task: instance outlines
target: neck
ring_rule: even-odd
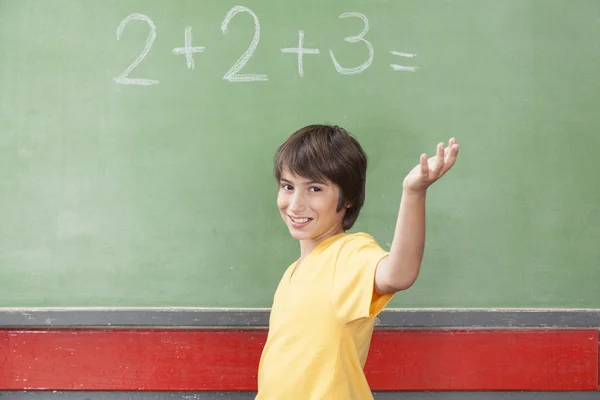
[[[300,262],[304,259],[323,241],[330,237],[344,232],[345,231],[340,227],[332,231],[324,234],[316,238],[307,240],[300,240],[300,251],[301,255],[300,258]]]

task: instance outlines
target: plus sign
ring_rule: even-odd
[[[299,42],[297,48],[285,48],[281,49],[281,53],[298,53],[298,72],[300,77],[304,76],[303,65],[303,54],[318,54],[320,53],[319,49],[306,49],[303,47],[304,37],[304,32],[301,30],[299,30]]]
[[[184,36],[185,35],[184,48],[175,48],[172,50],[173,54],[177,54],[180,55],[184,54],[186,57],[187,65],[188,69],[194,69],[195,67],[193,56],[194,53],[199,53],[204,51],[206,47],[192,47],[192,28],[193,27],[189,26],[185,28]]]

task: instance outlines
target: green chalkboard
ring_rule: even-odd
[[[395,297],[392,307],[599,307],[600,215],[600,0],[439,0],[367,1],[349,0],[286,2],[271,0],[230,1],[80,0],[1,0],[0,11],[0,307],[95,307],[128,306],[269,307],[279,277],[300,252],[281,221],[275,206],[276,186],[272,178],[272,157],[278,145],[294,130],[311,123],[340,123],[359,138],[370,158],[366,207],[353,231],[369,231],[385,248],[391,240],[404,177],[422,152],[431,152],[437,142],[456,136],[461,144],[461,156],[453,171],[432,189],[428,201],[427,248],[421,275],[414,288]],[[300,37],[304,51],[299,67]]]

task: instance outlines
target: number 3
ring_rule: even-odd
[[[347,42],[352,43],[362,42],[365,43],[369,51],[369,58],[362,64],[354,68],[343,68],[338,62],[332,50],[329,50],[331,58],[337,71],[342,74],[347,75],[353,75],[358,74],[367,69],[371,65],[374,56],[374,52],[372,44],[364,38],[369,29],[369,24],[366,16],[357,12],[348,12],[340,15],[339,18],[357,17],[363,20],[364,24],[364,30],[357,36],[350,36],[343,39]]]

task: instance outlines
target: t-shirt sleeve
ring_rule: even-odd
[[[340,249],[334,268],[332,293],[334,306],[341,321],[347,323],[362,318],[371,317],[380,313],[392,298],[394,294],[379,295],[375,292],[374,287],[375,273],[378,263],[390,253],[380,247],[372,237],[366,234],[355,234],[346,238]]]

